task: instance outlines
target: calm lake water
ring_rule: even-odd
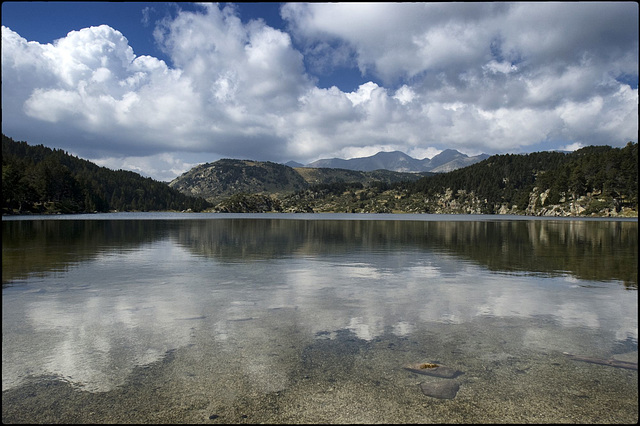
[[[46,217],[2,217],[2,422],[377,423],[481,422],[580,423],[634,423],[638,421],[638,371],[630,367],[638,358],[638,220],[545,219],[501,216],[284,214],[165,214],[112,214]],[[427,361],[459,371],[452,379],[418,374],[404,367]],[[444,384],[459,389],[452,399],[429,396],[422,389]]]

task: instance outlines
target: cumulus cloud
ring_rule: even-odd
[[[3,107],[3,129],[33,123],[34,128],[25,132],[37,141],[46,140],[50,129],[68,129],[64,140],[52,141],[87,154],[98,152],[129,148],[140,153],[161,151],[172,145],[173,139],[180,130],[193,127],[198,116],[198,96],[193,90],[190,80],[179,70],[170,70],[163,61],[147,56],[135,56],[125,37],[120,32],[104,25],[71,32],[65,37],[52,44],[41,45],[34,42],[28,42],[10,29],[3,27],[2,99]],[[22,53],[35,57],[31,62],[20,58]],[[152,131],[151,137],[142,137],[145,131]],[[5,40],[11,41],[8,49]]]
[[[570,147],[597,144],[623,145],[638,135],[638,4],[629,3],[472,3],[441,3],[287,3],[280,9],[287,28],[272,28],[262,20],[242,21],[235,6],[201,5],[193,11],[182,11],[155,23],[154,36],[169,63],[150,56],[137,56],[123,33],[106,25],[76,30],[48,45],[26,40],[10,28],[2,27],[2,84],[3,132],[15,138],[62,148],[81,156],[168,181],[192,164],[225,157],[308,162],[321,158],[371,155],[380,150],[401,150],[413,156],[431,157],[444,149],[453,148],[469,154],[527,151],[530,147],[559,150],[553,140]],[[318,73],[329,73],[337,67],[356,67],[363,76],[362,84],[353,91],[318,87]]]

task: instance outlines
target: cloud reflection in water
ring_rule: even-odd
[[[404,338],[437,324],[457,326],[485,319],[521,320],[532,325],[519,330],[524,347],[562,351],[570,347],[583,347],[589,339],[608,342],[637,340],[637,292],[625,290],[615,278],[589,286],[575,285],[593,283],[565,273],[530,273],[512,270],[514,263],[504,262],[507,269],[497,270],[494,258],[483,258],[469,246],[479,242],[463,235],[464,225],[447,225],[447,229],[410,223],[388,225],[375,222],[314,223],[277,221],[262,229],[259,223],[220,223],[191,221],[166,227],[157,239],[146,240],[134,250],[102,252],[79,263],[65,272],[26,279],[22,285],[3,289],[3,390],[21,384],[28,375],[58,375],[91,391],[104,391],[123,384],[134,368],[160,360],[168,350],[198,343],[205,337],[217,348],[244,363],[245,372],[262,391],[273,391],[285,387],[289,371],[277,355],[293,351],[282,342],[296,341],[290,347],[303,347],[319,337],[335,340],[338,331],[347,330],[368,343],[389,333]],[[555,224],[537,230],[538,224],[523,224],[543,239],[517,243],[532,246],[555,240],[558,230],[566,237],[565,230]],[[511,228],[497,248],[502,253],[510,235],[523,230]],[[546,319],[545,329],[534,325],[540,318]],[[455,243],[461,237],[465,245]]]

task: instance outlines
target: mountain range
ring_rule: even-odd
[[[294,162],[285,163],[291,167],[326,168],[335,168],[360,171],[370,171],[382,169],[399,172],[409,172],[413,173],[422,172],[431,172],[438,173],[447,172],[468,166],[489,158],[489,155],[485,154],[470,157],[453,149],[447,149],[432,158],[418,159],[412,157],[400,151],[386,152],[379,152],[373,156],[348,159],[348,160],[337,158],[325,159],[321,159],[305,165]]]
[[[459,169],[479,162],[490,157],[486,154],[470,157],[452,149],[448,149],[430,159],[417,160],[400,151],[388,152],[380,152],[372,156],[352,159],[322,159],[305,165],[294,162],[282,164],[249,160],[222,159],[212,163],[200,164],[170,182],[169,186],[185,194],[204,198],[210,202],[215,203],[234,194],[245,193],[281,193],[304,190],[313,185],[330,185],[340,183],[360,183],[369,186],[372,182],[389,183],[404,181],[415,181],[425,176]]]
[[[388,184],[405,181],[416,181],[425,176],[434,174],[429,172],[411,173],[398,172],[380,169],[369,171],[362,171],[339,168],[324,168],[296,167],[270,162],[230,159],[222,159],[215,162],[198,165],[171,181],[168,185],[184,194],[204,198],[212,203],[216,203],[235,194],[245,193],[280,194],[304,190],[314,185],[329,185],[345,183],[369,185],[375,182]]]

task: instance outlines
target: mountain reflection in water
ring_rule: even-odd
[[[629,221],[550,221],[546,220],[452,221],[332,220],[242,219],[217,219],[213,220],[141,220],[21,221],[3,222],[3,284],[36,273],[63,270],[70,265],[94,258],[106,251],[134,250],[142,245],[165,239],[172,239],[196,255],[232,262],[243,262],[293,256],[338,255],[355,251],[372,251],[396,248],[449,254],[488,268],[493,271],[551,274],[568,274],[580,279],[601,281],[618,280],[631,287],[637,287],[638,223]]]

